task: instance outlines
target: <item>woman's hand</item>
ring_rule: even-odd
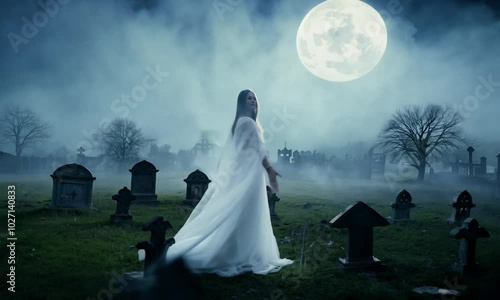
[[[272,167],[270,167],[266,169],[268,174],[271,187],[274,193],[278,193],[279,191],[279,187],[277,179],[277,176],[283,177]]]

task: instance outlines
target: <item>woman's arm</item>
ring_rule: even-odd
[[[270,183],[272,189],[275,193],[279,192],[279,186],[277,180],[277,176],[281,176],[271,165],[266,155],[262,161],[263,168],[264,167],[265,168],[269,177]]]
[[[262,164],[265,169],[268,170],[268,168],[272,168],[272,167],[267,157],[266,155],[262,161]]]

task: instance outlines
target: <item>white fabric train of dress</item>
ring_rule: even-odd
[[[195,273],[214,273],[226,277],[235,276],[242,273],[251,272],[258,274],[266,274],[278,271],[284,266],[294,262],[288,259],[281,259],[276,239],[273,232],[267,198],[265,172],[261,162],[266,154],[255,122],[250,118],[241,116],[238,120],[233,137],[228,138],[215,175],[206,192],[185,223],[175,236],[175,244],[168,249],[166,256],[167,263],[182,257],[188,268]]]

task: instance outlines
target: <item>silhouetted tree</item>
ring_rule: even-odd
[[[117,118],[108,124],[100,128],[96,134],[94,134],[94,138],[99,148],[108,158],[117,163],[119,168],[123,169],[127,163],[132,163],[138,160],[141,149],[154,140],[150,138],[146,138],[142,132],[133,121],[125,118]]]
[[[32,147],[45,142],[51,135],[51,127],[48,123],[42,122],[36,113],[29,108],[25,108],[15,104],[10,104],[5,107],[5,109],[0,116],[0,140],[14,145],[16,157],[20,157],[24,149],[28,147]]]
[[[448,107],[431,104],[422,109],[420,106],[408,106],[402,110],[398,110],[387,123],[380,133],[378,146],[385,150],[392,160],[403,159],[418,170],[418,180],[423,180],[426,166],[430,158],[437,158],[439,159],[453,149],[458,149],[465,141],[462,135],[462,131],[459,125],[463,121],[463,117],[457,112]]]

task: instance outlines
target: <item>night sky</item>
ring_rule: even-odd
[[[8,33],[22,35],[23,19],[30,21],[41,8],[37,1],[6,0],[0,4],[1,39],[0,52],[0,104],[17,103],[31,107],[42,119],[54,124],[54,135],[43,149],[38,149],[37,153],[46,154],[63,145],[73,150],[88,144],[87,137],[102,123],[117,117],[127,117],[135,120],[147,135],[158,139],[158,144],[170,144],[173,151],[190,148],[198,141],[202,130],[213,131],[215,143],[223,143],[234,118],[236,96],[241,89],[252,88],[256,93],[261,103],[260,120],[265,130],[276,111],[286,111],[296,117],[282,131],[267,137],[267,147],[272,155],[287,142],[288,149],[332,151],[336,148],[361,141],[370,144],[391,115],[403,105],[432,103],[463,107],[465,99],[474,94],[483,77],[498,83],[491,86],[490,95],[474,107],[465,108],[464,131],[478,142],[476,148],[500,144],[499,114],[500,110],[500,4],[495,0],[485,1],[377,0],[365,1],[379,11],[386,22],[388,33],[387,49],[379,65],[364,77],[350,82],[334,83],[317,78],[301,65],[295,46],[297,29],[307,12],[322,1],[268,1],[262,0],[176,1],[68,1],[57,5],[58,11],[25,42],[13,47]],[[168,74],[139,102],[120,100],[120,96],[129,94],[155,67]],[[215,8],[217,3],[233,3],[232,9],[221,13]],[[86,155],[98,155],[95,149],[87,149]],[[9,146],[0,145],[0,151],[13,151]]]

